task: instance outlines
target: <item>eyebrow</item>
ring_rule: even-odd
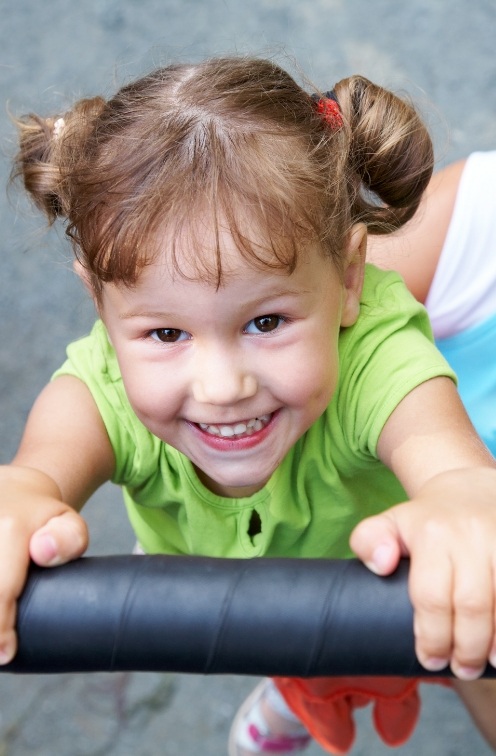
[[[261,297],[252,301],[245,303],[248,308],[257,308],[261,306],[268,300],[274,300],[286,297],[299,296],[310,293],[310,290],[301,290],[285,289],[285,290],[274,292],[269,292]],[[167,311],[155,310],[150,311],[144,310],[130,310],[118,315],[120,320],[126,320],[135,318],[166,319],[176,317],[177,314],[171,313]]]
[[[136,318],[148,318],[153,319],[168,318],[172,317],[172,313],[170,313],[163,311],[154,311],[130,310],[130,311],[119,314],[118,317],[121,320],[126,320]]]
[[[264,304],[267,300],[271,300],[294,296],[300,296],[306,294],[311,293],[310,290],[306,290],[302,289],[298,290],[286,289],[281,291],[269,292],[261,297],[251,301],[247,302],[246,305],[252,308],[256,308]]]

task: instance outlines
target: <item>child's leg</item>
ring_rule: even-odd
[[[481,679],[474,681],[462,681],[454,678],[452,685],[465,705],[472,718],[483,736],[491,746],[496,750],[496,679]]]

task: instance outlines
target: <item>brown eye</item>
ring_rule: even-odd
[[[179,329],[167,328],[162,329],[157,329],[151,332],[151,337],[154,339],[163,343],[174,343],[187,338],[187,334],[183,331]]]
[[[282,319],[279,315],[270,314],[262,316],[256,318],[252,321],[255,328],[260,332],[265,333],[270,332],[276,329],[279,325]]]

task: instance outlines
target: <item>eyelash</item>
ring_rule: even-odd
[[[243,329],[243,333],[250,335],[263,335],[270,334],[278,330],[281,324],[290,322],[288,318],[277,313],[271,313],[269,314],[255,317],[246,324]],[[179,329],[169,328],[160,328],[156,329],[152,329],[145,334],[145,338],[160,344],[176,344],[180,342],[189,340],[192,336],[186,332]],[[270,319],[273,318],[277,318],[277,323],[275,327],[266,331],[258,330],[253,334],[248,331],[248,327],[257,321],[261,321]],[[158,332],[175,332],[181,335],[184,334],[186,338],[179,337],[178,339],[170,341],[164,341],[158,337]]]
[[[161,344],[176,344],[180,342],[188,340],[191,336],[186,332],[179,329],[169,328],[159,328],[148,331],[145,337],[151,339],[151,340]],[[179,338],[175,340],[169,341],[162,341],[158,336],[158,332],[176,332],[179,334],[185,334],[187,338]]]
[[[289,319],[283,316],[278,313],[269,313],[269,314],[258,316],[249,321],[245,326],[243,330],[244,333],[248,333],[248,326],[256,321],[261,321],[267,319],[275,318],[278,320],[276,327],[267,331],[259,330],[255,333],[264,335],[271,333],[278,330],[281,324],[289,322]]]

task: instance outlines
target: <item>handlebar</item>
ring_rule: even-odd
[[[300,676],[383,675],[430,677],[415,657],[411,606],[407,592],[408,561],[403,559],[395,573],[387,578],[375,576],[357,560],[323,560],[268,558],[246,560],[154,555],[138,556],[84,557],[66,565],[49,569],[32,566],[18,606],[18,653],[11,663],[0,668],[2,672],[41,673],[116,671],[162,671],[184,673]],[[496,676],[496,670],[489,666],[485,676]]]

